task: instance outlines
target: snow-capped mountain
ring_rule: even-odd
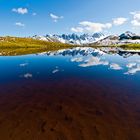
[[[83,45],[89,44],[94,45],[105,46],[112,45],[116,45],[121,44],[119,45],[126,44],[130,44],[135,43],[140,44],[140,35],[138,35],[129,31],[128,31],[124,33],[123,33],[120,35],[113,35],[105,36],[105,35],[101,33],[97,33],[90,35],[92,34],[85,34],[79,35],[75,34],[71,34],[65,35],[67,34],[57,35],[56,34],[54,35],[38,36],[36,35],[32,37],[35,39],[47,41],[54,42],[58,42],[70,44]]]
[[[94,43],[94,45],[105,46],[113,45],[118,43],[119,41],[119,37],[116,35],[111,35],[109,36]]]
[[[57,35],[53,35],[39,36],[36,35],[32,37],[35,39],[43,40],[45,41],[58,42],[72,44],[82,45],[83,44],[88,44],[96,42],[101,39],[105,38],[105,35],[101,33],[96,33],[91,35],[89,34],[78,35],[76,34],[71,34],[65,35],[67,34]]]
[[[133,40],[140,39],[140,35],[138,35],[129,31],[128,31],[124,33],[119,36],[120,38],[120,40],[132,39]]]
[[[96,42],[91,44],[92,45],[106,46],[111,45],[117,45],[120,44],[118,45],[129,44],[134,44],[132,43],[137,44],[139,44],[140,42],[140,35],[138,35],[134,33],[128,31],[120,35],[111,35],[100,40]]]

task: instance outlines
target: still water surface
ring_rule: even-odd
[[[136,83],[135,84],[139,82],[140,78],[140,56],[137,54],[132,54],[134,55],[128,54],[122,54],[120,55],[116,53],[112,54],[108,54],[103,52],[103,51],[90,48],[73,48],[75,49],[66,50],[62,50],[54,52],[50,52],[46,53],[31,55],[7,57],[3,56],[0,57],[0,67],[1,65],[0,74],[0,82],[2,83],[19,81],[30,80],[41,80],[45,81],[52,80],[59,80],[71,77],[95,80],[96,79],[101,80],[105,82],[105,80],[113,80],[123,84],[123,82],[127,83],[131,82],[132,84]]]

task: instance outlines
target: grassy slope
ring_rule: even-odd
[[[0,54],[5,55],[14,55],[29,54],[41,52],[46,51],[57,50],[61,49],[70,48],[74,46],[72,45],[65,44],[54,42],[49,42],[37,40],[29,38],[25,38],[11,37],[0,37]]]
[[[90,44],[89,46],[94,48],[105,47],[113,47],[111,48],[116,47],[121,48],[127,50],[140,50],[140,44],[131,44],[117,45],[106,46],[102,46],[94,45]]]
[[[131,50],[140,50],[140,44],[127,44],[123,45],[117,46],[123,49],[129,50],[133,49]]]

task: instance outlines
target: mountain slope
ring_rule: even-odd
[[[113,45],[118,43],[119,39],[120,38],[116,35],[111,35],[109,36],[94,43],[94,45],[101,46]]]
[[[140,35],[138,35],[129,31],[128,31],[124,33],[119,36],[120,38],[120,40],[131,39],[133,40],[140,39]]]
[[[94,43],[90,44],[91,45],[92,45],[97,46],[95,45],[100,46],[104,46],[113,45],[117,45],[132,44],[140,44],[140,35],[138,35],[134,33],[128,31],[124,33],[118,36],[119,35],[111,35],[100,40]]]

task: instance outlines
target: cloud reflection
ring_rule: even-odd
[[[24,67],[28,65],[28,63],[24,63],[19,65],[20,67]]]
[[[137,73],[138,72],[140,72],[140,64],[138,64],[134,67],[130,67],[126,73],[123,74],[133,75]]]
[[[125,66],[128,68],[132,68],[138,64],[134,63],[129,63]]]
[[[33,75],[29,73],[27,73],[22,76],[27,79],[34,77],[33,76]]]
[[[88,59],[83,62],[85,63],[78,65],[81,67],[88,67],[102,65],[109,65],[109,62],[108,61],[104,61],[102,60],[98,57],[95,57],[93,56]]]
[[[56,73],[59,72],[59,69],[56,69],[51,72],[54,74]]]
[[[113,63],[111,64],[110,65],[110,69],[116,70],[120,70],[123,69],[119,64]]]
[[[92,67],[101,65],[104,66],[108,66],[109,69],[118,71],[121,70],[122,70],[123,74],[132,74],[130,75],[135,74],[140,71],[140,60],[136,58],[135,57],[140,55],[140,53],[130,50],[130,53],[127,49],[127,51],[124,50],[124,51],[119,50],[118,52],[118,48],[112,48],[114,49],[108,47],[106,48],[100,48],[96,49],[88,47],[76,47],[76,48],[60,50],[56,51],[52,51],[39,54],[39,55],[58,56],[64,56],[71,57],[71,62],[75,62],[78,63],[78,66],[83,67]],[[56,69],[53,70],[52,73],[56,73],[60,71],[57,67]],[[130,62],[129,58],[130,56],[134,58],[130,60],[134,60]],[[118,56],[118,55],[122,57],[121,58],[119,57]],[[125,70],[125,73],[124,72]]]
[[[72,62],[81,62],[85,60],[81,57],[74,57],[76,58],[72,58],[71,61]]]

